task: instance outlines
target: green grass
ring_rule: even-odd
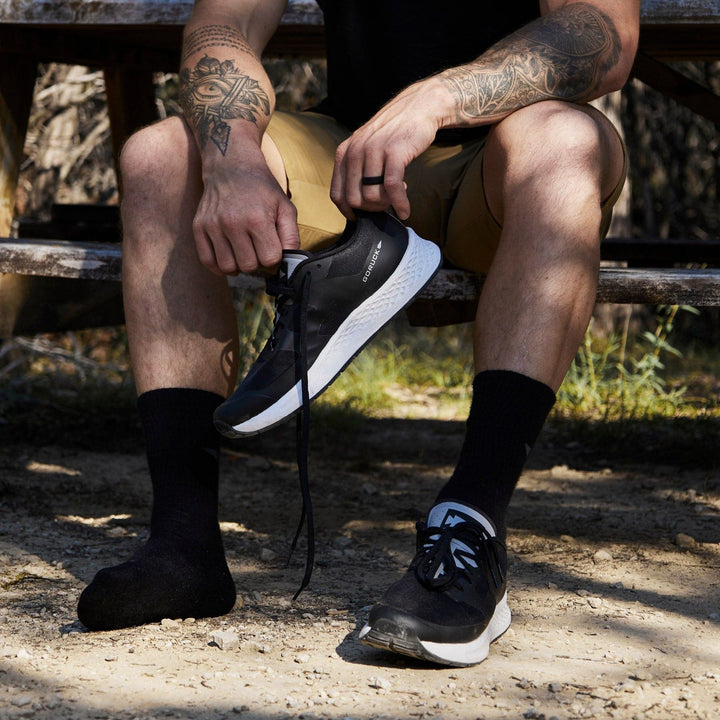
[[[636,437],[638,445],[654,446],[643,437],[650,427],[655,435],[684,432],[688,455],[714,451],[720,417],[718,357],[711,348],[685,357],[673,343],[673,325],[678,313],[695,312],[684,308],[662,308],[645,329],[631,334],[627,322],[621,331],[602,338],[590,328],[560,391],[550,423],[585,442],[589,436],[616,441]],[[0,434],[6,440],[48,443],[70,441],[85,447],[138,447],[142,442],[135,410],[135,398],[124,330],[117,328],[52,335],[6,343],[0,349]],[[472,351],[472,328],[470,324],[440,328],[411,328],[401,315],[380,333],[314,405],[314,417],[318,426],[339,431],[350,430],[366,417],[397,417],[464,421],[469,405],[473,374]],[[270,331],[273,317],[272,302],[263,295],[246,299],[238,310],[241,345],[241,375],[249,368]],[[682,428],[679,419],[689,420]]]

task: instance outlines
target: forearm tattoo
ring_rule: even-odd
[[[457,120],[460,124],[479,118],[490,119],[503,117],[511,111],[545,99],[560,99],[579,102],[590,99],[603,77],[619,62],[621,43],[612,19],[592,5],[576,3],[537,20],[499,42],[475,62],[441,73],[457,100]]]
[[[231,129],[226,120],[241,118],[257,124],[259,115],[269,116],[271,108],[270,101],[267,94],[256,80],[239,70],[232,60],[221,61],[216,58],[205,55],[192,69],[184,68],[180,74],[180,101],[187,121],[195,128],[201,148],[206,147],[208,139],[212,141],[224,156],[227,151]]]
[[[226,47],[236,51],[243,52],[254,56],[255,52],[244,37],[237,29],[227,25],[204,25],[186,34],[183,45],[183,62],[196,53],[202,52],[208,48]]]

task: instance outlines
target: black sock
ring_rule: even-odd
[[[474,506],[489,516],[496,526],[499,538],[504,541],[506,532],[505,515],[514,489],[528,455],[555,401],[555,395],[549,386],[524,375],[510,371],[493,370],[480,372],[473,381],[473,397],[466,427],[466,435],[455,471],[438,496],[437,501],[454,499]]]
[[[228,612],[235,603],[235,587],[226,563],[217,516],[218,502],[218,462],[220,439],[213,426],[212,414],[223,398],[213,393],[193,389],[171,388],[150,391],[138,397],[138,408],[145,432],[148,460],[153,489],[153,506],[149,540],[127,563],[101,570],[81,595],[78,606],[78,617],[90,629],[112,629],[158,621],[164,618],[216,616]]]

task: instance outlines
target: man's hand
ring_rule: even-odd
[[[404,178],[406,166],[430,146],[440,125],[438,119],[443,113],[444,105],[452,99],[446,89],[434,79],[430,78],[410,86],[389,102],[371,119],[338,147],[331,187],[331,198],[347,218],[354,219],[353,209],[376,211],[387,209],[391,204],[400,219],[407,219],[411,213]],[[372,179],[363,184],[363,178]]]
[[[215,274],[225,275],[260,271],[273,272],[281,259],[283,249],[296,249],[300,245],[295,208],[272,175],[258,149],[259,159],[251,164],[246,162],[233,167],[225,164],[204,178],[205,187],[193,224],[193,231],[200,261]]]

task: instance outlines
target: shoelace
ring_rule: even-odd
[[[299,588],[293,597],[294,601],[310,582],[315,560],[315,527],[309,483],[308,458],[310,419],[310,402],[309,398],[306,331],[307,327],[307,310],[311,278],[311,273],[307,273],[304,277],[298,292],[288,283],[276,278],[268,279],[266,285],[268,294],[275,296],[275,317],[269,343],[271,350],[275,347],[276,337],[284,307],[289,300],[293,299],[293,322],[296,346],[295,351],[299,364],[302,406],[296,422],[296,440],[298,475],[302,499],[302,508],[300,518],[288,557],[288,566],[304,526],[306,526],[307,550],[305,572]]]
[[[491,535],[482,527],[473,523],[462,522],[452,526],[427,528],[423,523],[418,523],[418,552],[415,563],[416,578],[429,589],[440,590],[454,583],[460,571],[471,572],[476,569],[481,569],[481,562],[488,570],[496,588],[504,582],[504,578],[497,546],[505,547],[502,543]],[[457,548],[453,553],[452,543],[455,539],[470,548],[470,553]]]

